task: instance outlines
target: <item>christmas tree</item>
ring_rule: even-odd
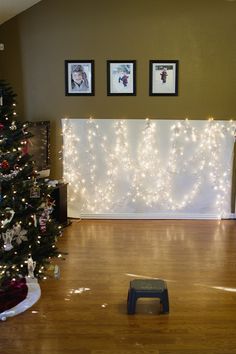
[[[42,179],[38,178],[37,171],[35,171],[34,162],[28,152],[28,145],[31,135],[27,130],[28,123],[17,120],[15,95],[10,86],[0,79],[0,196],[0,291],[6,288],[8,283],[27,276],[33,278],[41,278],[47,275],[53,257],[61,257],[55,245],[57,238],[61,233],[61,227],[51,219],[51,215],[53,208],[53,201],[50,196],[50,191],[51,187]]]

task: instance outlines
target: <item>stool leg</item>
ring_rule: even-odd
[[[130,314],[135,314],[136,303],[136,299],[135,292],[133,289],[129,289],[128,293],[127,306],[127,313]]]
[[[169,290],[165,289],[162,296],[161,296],[162,312],[163,313],[169,313],[169,302],[168,291]]]

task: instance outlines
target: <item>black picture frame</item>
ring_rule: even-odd
[[[94,60],[65,60],[65,96],[94,96],[95,92],[95,88],[94,67],[95,67]]]
[[[178,96],[178,82],[179,60],[149,60],[149,96]]]
[[[107,60],[107,96],[136,96],[136,60]]]

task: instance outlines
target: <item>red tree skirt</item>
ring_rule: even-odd
[[[4,289],[0,289],[0,313],[10,309],[15,306],[21,302],[26,298],[28,291],[28,289],[25,278],[22,278],[22,279],[7,281],[4,284]]]

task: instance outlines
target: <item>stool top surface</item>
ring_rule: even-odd
[[[166,289],[166,284],[164,280],[160,279],[135,279],[130,282],[130,287],[137,290],[154,290],[152,291],[158,290],[162,290]]]

